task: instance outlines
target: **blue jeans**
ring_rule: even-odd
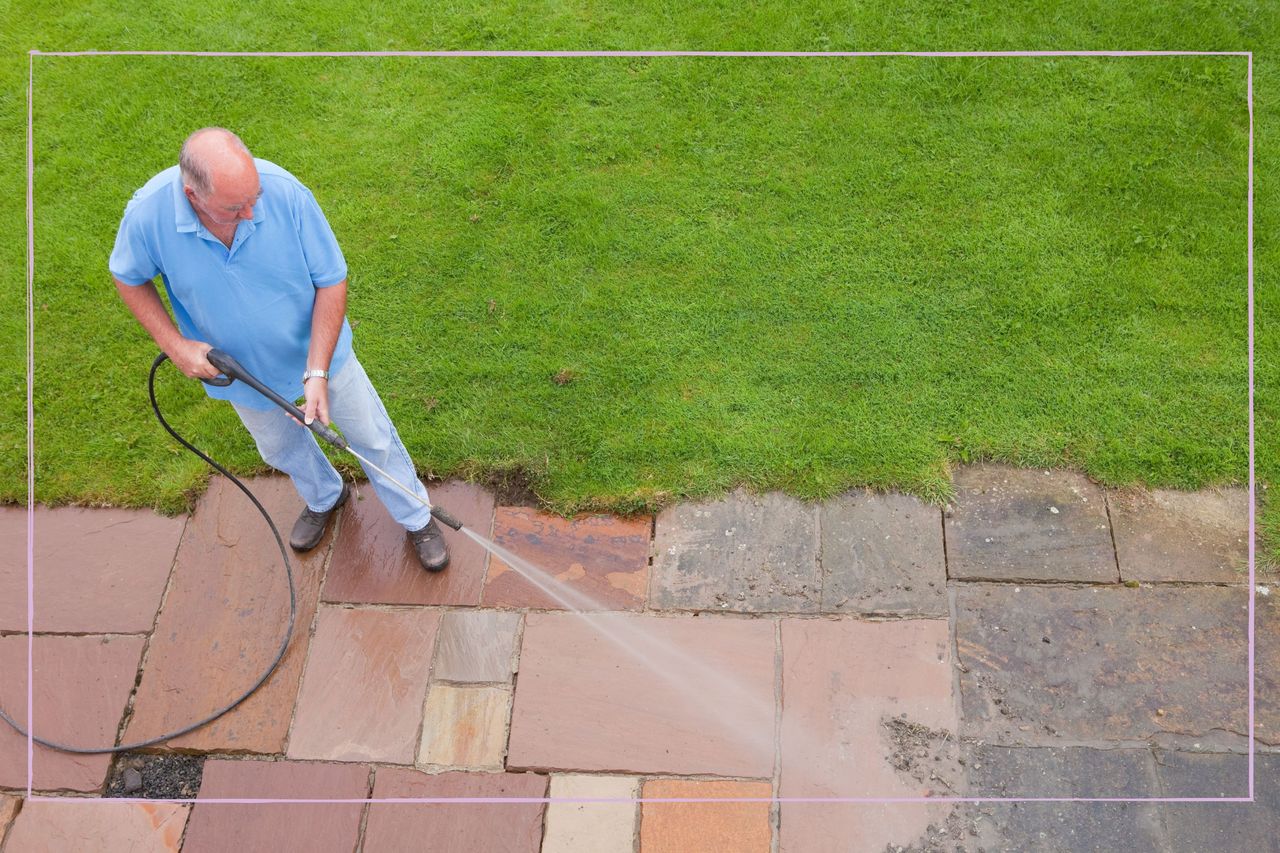
[[[353,353],[339,372],[329,378],[329,404],[331,421],[341,432],[352,448],[428,502],[428,494],[381,401]],[[330,509],[339,498],[342,487],[341,477],[321,450],[313,433],[296,423],[279,407],[264,411],[234,406],[239,417],[251,434],[264,461],[290,476],[295,487],[310,509],[321,512]],[[365,472],[379,498],[395,520],[409,531],[424,528],[432,520],[427,506],[412,499],[379,473],[366,468]]]

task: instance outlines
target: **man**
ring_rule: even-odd
[[[334,235],[311,192],[286,170],[253,156],[235,134],[218,127],[193,132],[181,148],[179,164],[154,176],[127,204],[109,264],[120,297],[157,344],[189,378],[213,378],[219,374],[205,356],[212,347],[220,348],[287,400],[304,397],[306,423],[318,418],[327,425],[332,415],[352,448],[423,498],[415,502],[375,470],[365,470],[381,501],[404,528],[424,569],[442,571],[450,558],[440,530],[427,509],[427,493],[392,423],[352,350],[351,329],[345,318],[347,267]],[[237,382],[225,387],[204,386],[209,396],[230,401],[268,464],[288,474],[306,504],[292,531],[289,544],[299,552],[319,543],[333,514],[348,499],[348,486],[322,453],[312,433],[251,388]],[[153,283],[161,275],[178,324],[169,317]]]

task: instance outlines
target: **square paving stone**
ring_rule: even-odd
[[[187,830],[182,853],[209,851],[234,851],[305,850],[309,853],[349,853],[356,848],[364,804],[230,804],[197,802]],[[242,761],[206,760],[198,800],[223,799],[365,799],[369,794],[370,768],[362,765],[344,765],[282,761]]]
[[[144,637],[118,636],[35,636],[32,649],[34,692],[33,699],[34,735],[73,746],[92,747],[113,745],[136,678],[144,643]],[[97,793],[103,787],[110,764],[110,754],[75,754],[51,750],[36,744],[32,758],[33,788],[38,791],[66,790]],[[27,717],[27,635],[0,636],[0,705],[17,723],[25,725]],[[0,722],[0,787],[27,788],[27,738]]]
[[[506,853],[538,853],[542,837],[544,802],[461,802],[417,804],[370,803],[363,847],[364,853],[399,853],[406,850],[429,849],[444,851],[502,851]],[[449,772],[433,775],[400,768],[378,768],[375,772],[374,799],[401,798],[512,798],[543,798],[547,796],[547,776],[534,774]]]
[[[440,617],[438,611],[361,609],[326,607],[320,610],[287,749],[288,757],[346,761],[378,761],[411,765],[416,751],[434,641]]]
[[[60,853],[64,851],[94,851],[98,853],[176,853],[179,849],[184,827],[191,807],[186,804],[155,803],[126,803],[82,799],[74,801],[27,801],[16,818],[5,843],[6,853]]]
[[[782,622],[783,690],[780,797],[892,797],[954,796],[958,783],[950,753],[958,741],[948,623],[944,620],[887,621],[787,619]],[[891,844],[905,845],[947,816],[946,805],[894,804],[855,809],[836,808],[818,813],[789,802],[782,805],[780,842],[783,850],[882,850]],[[943,761],[915,760],[900,743],[904,736],[916,732],[952,770],[942,772]]]
[[[1143,740],[1162,733],[1199,734],[1219,728],[1243,734],[1247,714],[1246,590],[1219,587],[1163,588],[967,585],[956,590],[956,640],[961,666],[961,694],[966,733],[1002,744],[1052,744],[1060,740]]]
[[[711,617],[681,618],[612,614],[528,614],[515,696],[507,767],[635,773],[704,774],[766,778],[773,774],[775,705],[774,624],[770,621]]]
[[[1134,491],[1109,491],[1108,501],[1122,579],[1151,581],[1246,582],[1248,562],[1248,490],[1239,488],[1216,491],[1183,492],[1163,490],[1146,493]]]
[[[677,803],[643,802],[641,818],[641,849],[648,853],[719,853],[732,850],[736,853],[769,853],[772,843],[771,802],[756,802]],[[741,799],[773,798],[771,782],[668,780],[645,781],[642,792],[645,799],[680,799],[691,798]]]
[[[1280,598],[1277,594],[1280,590],[1273,590],[1266,596],[1255,594],[1255,736],[1259,741],[1273,746],[1280,745]]]
[[[336,541],[323,594],[324,601],[375,604],[434,605],[479,605],[489,552],[462,533],[440,525],[450,553],[450,563],[443,572],[431,573],[422,569],[403,528],[392,518],[368,484],[361,484],[358,498],[344,507],[341,529]],[[453,481],[429,485],[430,498],[473,531],[486,537],[490,534],[494,505],[493,495],[476,485]]]
[[[433,675],[434,680],[474,683],[495,682],[510,682],[514,669],[515,640],[521,618],[518,613],[490,610],[456,610],[447,612],[443,616],[437,641]]]
[[[896,494],[876,494],[870,491],[845,495],[821,505],[822,611],[946,616],[948,611],[941,511],[911,496]]]
[[[462,687],[435,683],[428,692],[418,763],[472,769],[502,769],[510,712],[511,692],[499,687]]]
[[[149,633],[152,629],[186,518],[166,518],[144,510],[36,507],[34,523],[35,632],[100,633]],[[27,509],[3,506],[0,510],[0,630],[27,631]]]
[[[694,504],[681,504],[662,512],[657,521],[651,607],[665,609],[787,613],[816,612],[820,607],[822,582],[818,562],[817,508],[776,492],[757,497],[739,489],[723,500]]]
[[[1103,491],[1077,472],[1019,469],[1001,465],[981,465],[957,469],[954,477],[957,490],[956,507],[945,520],[949,576],[960,579],[1118,581],[1118,573]]]
[[[1255,799],[1253,803],[1190,803],[1170,804],[1161,810],[1169,835],[1178,845],[1169,849],[1207,851],[1267,851],[1277,849],[1277,828],[1280,824],[1280,754],[1256,754],[1255,759]],[[1164,797],[1247,797],[1248,759],[1246,755],[1159,753],[1157,767],[1164,789]]]
[[[554,593],[531,582],[522,573],[495,556],[491,562],[484,592],[484,603],[489,606],[593,610],[638,610],[644,608],[648,571],[651,521],[647,518],[626,519],[603,515],[580,516],[570,520],[522,507],[499,507],[495,512],[494,542],[547,574],[546,584],[553,584]]]
[[[277,542],[251,502],[227,478],[215,477],[194,511],[178,550],[173,580],[152,639],[125,741],[145,740],[182,727],[216,710],[251,686],[275,656],[288,624],[289,592]],[[177,748],[275,753],[282,751],[307,649],[310,622],[316,609],[328,539],[307,554],[289,553],[295,583],[298,615],[285,658],[263,687],[223,718],[167,744]],[[245,483],[266,508],[278,527],[286,534],[304,505],[289,480],[281,475],[251,479]]]
[[[579,853],[586,850],[595,853],[633,853],[638,811],[635,800],[638,795],[639,780],[633,777],[619,776],[557,775],[551,777],[550,798],[564,801],[548,803],[546,818],[546,832],[540,853]],[[575,800],[630,800],[623,802],[571,802]]]

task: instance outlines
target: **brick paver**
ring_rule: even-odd
[[[757,497],[740,490],[722,500],[673,506],[657,517],[651,602],[654,608],[746,612],[817,612],[821,602],[821,578],[818,563],[817,508],[776,492]]]
[[[595,853],[633,853],[638,814],[639,780],[633,777],[618,776],[556,775],[551,777],[550,798],[566,801],[548,803],[546,815],[546,830],[540,853],[579,853],[586,850]],[[631,802],[569,802],[573,800],[631,800]]]
[[[522,573],[495,556],[491,561],[483,599],[487,606],[599,610],[638,610],[644,606],[648,574],[650,523],[648,519],[625,519],[596,515],[567,519],[522,507],[499,507],[495,514],[493,539],[497,544],[528,561],[554,579],[560,598],[529,580]]]
[[[470,683],[510,682],[513,672],[513,660],[515,641],[521,618],[518,613],[492,610],[457,610],[447,612],[443,615],[436,647],[436,654],[433,670],[433,679]]]
[[[170,590],[156,626],[125,741],[141,741],[184,726],[218,709],[254,683],[276,654],[288,622],[288,589],[278,545],[255,507],[228,479],[216,477],[198,505],[182,537]],[[298,616],[288,652],[270,680],[243,704],[215,723],[168,743],[175,747],[275,753],[281,752],[298,684],[327,548],[327,540],[307,555],[289,554],[297,592]],[[287,478],[276,476],[251,479],[245,483],[264,505],[285,538],[303,504]]]
[[[487,551],[464,535],[441,525],[450,553],[450,565],[441,573],[423,571],[402,528],[389,514],[368,485],[360,485],[359,496],[346,506],[323,593],[324,601],[375,604],[478,605],[488,562]],[[472,484],[452,481],[430,485],[429,497],[473,531],[488,537],[495,502],[489,493]]]
[[[414,609],[394,610],[324,607],[320,612],[286,753],[289,757],[346,761],[362,760],[409,764],[414,760],[439,612]]]
[[[113,633],[150,633],[185,521],[182,517],[168,518],[143,510],[36,507],[35,516],[34,563],[35,586],[34,611],[36,632]],[[27,509],[0,506],[0,630],[28,630],[27,599]]]
[[[544,803],[469,803],[396,804],[369,804],[363,853],[399,853],[404,850],[429,849],[445,851],[502,851],[506,853],[538,853],[542,834]],[[375,772],[374,799],[397,798],[542,798],[547,796],[547,776],[535,774],[449,772],[435,775],[400,768],[378,768]]]
[[[187,829],[183,853],[205,853],[209,851],[275,851],[304,850],[310,853],[349,853],[356,847],[364,805],[360,804],[202,804],[197,801]],[[288,761],[209,760],[204,763],[199,799],[363,799],[369,795],[371,769],[363,765],[343,765]]]
[[[36,636],[32,648],[34,684],[33,709],[36,736],[80,747],[112,746],[116,741],[116,734],[134,684],[143,647],[143,638],[131,636]],[[36,790],[66,789],[83,793],[101,790],[110,762],[109,754],[85,755],[54,751],[36,744],[32,758],[33,786]],[[26,721],[27,675],[27,635],[0,636],[0,704],[20,725]],[[27,739],[0,722],[0,786],[25,789],[27,782]]]
[[[1241,582],[1247,579],[1249,506],[1247,489],[1228,489],[1220,492],[1182,492],[1159,490],[1149,493],[1130,491],[1109,493],[1109,504],[1122,579],[1154,581]]]
[[[428,692],[418,759],[421,764],[473,769],[502,770],[511,702],[511,692],[505,688],[460,686],[434,684]]]
[[[6,853],[51,853],[55,851],[94,851],[98,853],[173,853],[177,850],[190,809],[188,804],[133,804],[105,801],[81,801],[72,802],[27,801],[16,818],[5,842]]]
[[[509,742],[508,767],[641,773],[700,774],[769,778],[773,772],[775,626],[769,621],[716,617],[663,617],[613,614],[587,618],[574,614],[530,614],[527,618]]]
[[[642,804],[640,832],[643,853],[719,853],[732,850],[736,853],[768,853],[772,844],[770,802],[670,803],[646,802]],[[754,799],[773,797],[770,782],[666,780],[645,781],[643,791],[644,799],[683,798]]]

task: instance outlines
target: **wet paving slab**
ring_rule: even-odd
[[[1004,744],[1050,744],[1065,740],[1143,740],[1165,733],[1194,734],[1221,729],[1243,734],[1247,724],[1247,591],[1234,588],[1020,586],[978,584],[961,586],[954,592],[964,734]]]
[[[720,853],[725,850],[740,853],[770,853],[773,835],[770,813],[771,803],[767,802],[644,802],[641,807],[640,848],[645,853]],[[771,783],[733,780],[700,780],[652,779],[644,782],[642,795],[645,800],[679,799],[767,800],[773,796]]]

